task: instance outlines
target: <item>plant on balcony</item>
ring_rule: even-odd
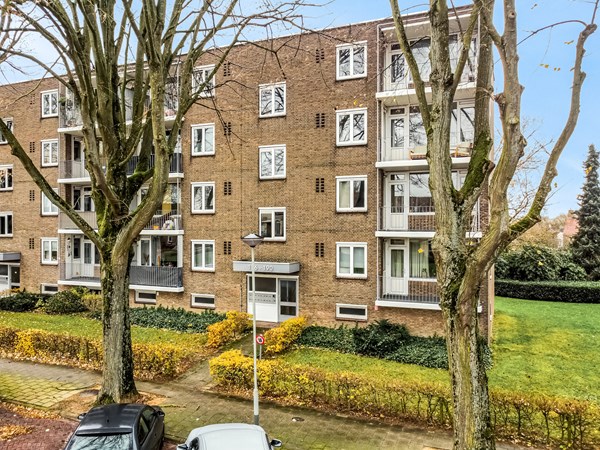
[[[436,213],[436,232],[432,245],[437,271],[438,288],[447,341],[448,357],[452,383],[454,449],[494,450],[495,446],[482,337],[479,330],[478,307],[481,287],[487,280],[487,272],[501,253],[509,244],[539,221],[555,177],[557,162],[576,126],[580,109],[580,100],[585,74],[582,70],[586,41],[597,29],[595,21],[599,0],[591,2],[589,24],[582,20],[575,21],[582,29],[575,40],[570,105],[565,107],[567,118],[560,135],[548,150],[548,161],[541,174],[536,192],[523,215],[516,218],[509,217],[508,190],[525,153],[527,142],[523,132],[521,109],[523,88],[519,81],[520,68],[517,7],[515,0],[504,0],[502,17],[492,20],[495,0],[475,0],[460,30],[458,53],[452,54],[449,39],[451,21],[459,20],[457,11],[449,9],[447,1],[430,0],[428,15],[430,38],[428,72],[422,77],[420,70],[422,55],[412,48],[397,0],[390,0],[397,39],[414,84],[414,90],[427,138],[426,157],[430,173],[429,186]],[[477,64],[473,147],[467,174],[460,190],[454,187],[450,149],[453,106],[463,75],[470,65]],[[474,241],[468,237],[474,206],[484,194],[489,200],[489,220],[486,231],[480,240]],[[500,63],[495,67],[503,73],[495,79],[499,89],[493,99],[498,105],[498,122],[502,137],[496,164],[492,161],[492,109],[494,46]],[[475,36],[478,45],[477,60],[469,62],[471,44]]]
[[[133,256],[132,245],[162,203],[169,177],[169,167],[185,115],[195,103],[202,100],[207,86],[213,86],[213,78],[238,42],[247,33],[267,30],[277,22],[285,22],[287,27],[295,26],[303,0],[277,0],[250,4],[247,9],[235,0],[216,2],[68,2],[50,0],[46,1],[9,1],[6,8],[1,8],[2,18],[11,13],[33,38],[53,48],[60,64],[45,62],[21,47],[22,42],[0,39],[2,55],[14,55],[29,59],[49,77],[53,77],[64,92],[68,90],[80,115],[84,157],[91,181],[91,192],[97,219],[97,230],[90,226],[66,200],[57,194],[4,121],[0,120],[0,132],[17,158],[41,190],[83,233],[97,248],[100,259],[104,330],[103,382],[98,397],[99,402],[121,401],[136,395],[129,315],[129,269]],[[166,85],[176,75],[180,81],[177,113],[169,120],[170,134],[166,132],[165,115]],[[143,185],[148,185],[147,193],[132,212],[129,207]],[[215,65],[199,79],[194,68],[208,61]],[[141,152],[132,175],[127,175],[127,165],[140,148]],[[214,42],[219,42],[219,52],[213,52]],[[264,48],[270,54],[278,50]],[[149,164],[152,153],[154,165]]]

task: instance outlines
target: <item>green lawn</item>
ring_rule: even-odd
[[[70,316],[64,315],[50,315],[39,313],[17,313],[0,311],[0,325],[20,329],[35,329],[58,333],[66,333],[77,336],[100,339],[102,338],[102,323],[98,321],[74,315]],[[206,334],[182,333],[174,331],[151,328],[132,326],[132,339],[134,343],[154,343],[163,342],[177,345],[194,346],[202,346],[206,341]]]
[[[494,367],[489,371],[490,387],[506,390],[542,393],[550,395],[593,400],[600,403],[600,371],[598,367],[598,345],[600,341],[600,305],[585,304],[574,304],[520,300],[497,297],[496,302],[493,351],[494,355]],[[449,382],[445,371],[321,350],[299,349],[283,356],[288,362],[306,364],[334,371],[346,371],[392,379],[400,377],[418,380],[426,379],[437,382]]]
[[[498,297],[496,301],[493,348],[495,364],[489,375],[492,386],[521,391],[526,391],[593,400],[600,403],[600,376],[598,350],[600,342],[600,304],[575,304],[511,299]]]

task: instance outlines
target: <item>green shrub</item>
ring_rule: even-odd
[[[41,296],[40,294],[35,294],[29,293],[23,290],[24,291],[18,291],[6,297],[0,297],[0,310],[16,312],[22,312],[31,311],[35,309]]]
[[[167,308],[160,306],[154,307],[131,308],[130,313],[131,323],[135,325],[152,328],[161,328],[184,332],[203,333],[207,331],[208,326],[214,323],[219,322],[225,319],[225,314],[221,314],[211,311],[206,311],[199,313],[184,310],[183,308]]]
[[[70,290],[61,291],[47,298],[44,303],[43,310],[48,314],[70,314],[88,311],[85,305],[82,301],[82,295],[88,291],[80,289],[68,289]]]
[[[388,320],[384,319],[370,324],[367,327],[354,329],[354,338],[356,353],[363,355],[384,358],[399,348],[402,344],[406,342],[410,336],[405,326],[393,323]]]
[[[584,269],[574,262],[572,255],[569,251],[554,249],[543,246],[526,245],[518,249],[506,252],[498,258],[495,268],[497,278],[524,281],[553,281],[560,280],[581,281],[586,279],[586,274]]]
[[[414,336],[405,342],[393,352],[385,357],[386,359],[407,364],[414,364],[426,367],[444,369],[448,369],[448,358],[445,340],[440,337],[427,338]]]
[[[321,326],[312,326],[305,328],[297,343],[301,346],[322,348],[334,350],[339,352],[355,354],[356,350],[354,342],[354,334],[352,329],[343,325],[337,328],[332,328]]]
[[[600,303],[600,283],[598,282],[568,281],[542,282],[525,282],[513,280],[497,280],[495,282],[495,292],[498,296],[522,299],[552,301],[575,303]]]
[[[81,300],[85,307],[90,312],[92,316],[101,316],[103,308],[103,298],[101,294],[96,294],[89,292],[81,295]]]

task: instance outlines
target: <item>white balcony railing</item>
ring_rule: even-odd
[[[66,214],[61,211],[59,214],[59,229],[73,230],[77,230],[79,229],[75,224]],[[76,212],[94,229],[98,228],[97,224],[96,211],[84,211],[82,212]]]

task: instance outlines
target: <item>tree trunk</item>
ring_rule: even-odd
[[[462,284],[472,288],[460,291],[458,299],[450,304],[458,305],[452,309],[444,308],[443,312],[445,320],[449,366],[452,384],[453,408],[454,406],[453,424],[454,450],[495,450],[495,444],[491,420],[487,378],[485,365],[483,340],[479,334],[479,330],[477,314],[477,305],[479,301],[479,286],[481,282],[478,276],[470,275],[467,270]]]
[[[129,258],[123,256],[117,259],[124,259],[124,261],[116,260],[115,254],[103,259],[101,273],[101,281],[103,296],[103,335],[104,347],[103,374],[103,384],[96,403],[107,403],[127,401],[133,398],[137,393],[133,375],[134,370],[129,311]]]

